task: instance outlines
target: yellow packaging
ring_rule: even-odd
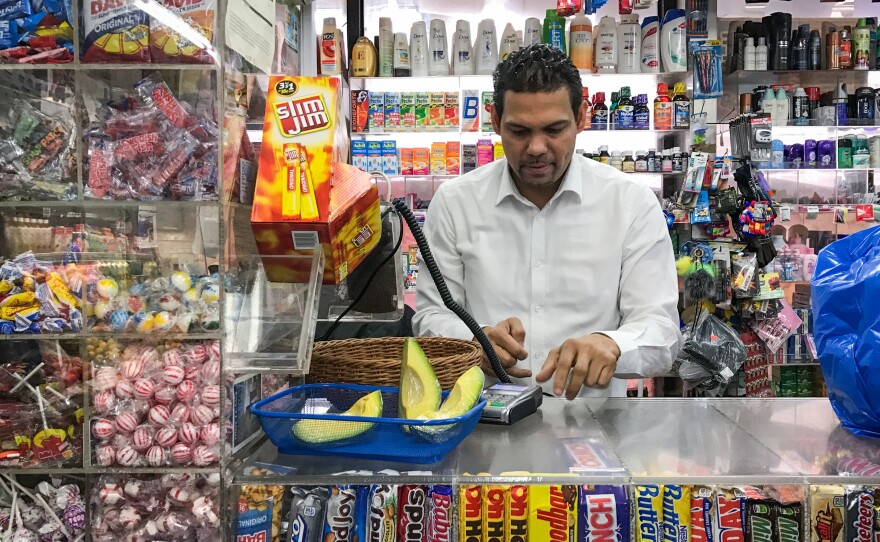
[[[307,257],[319,246],[323,249],[325,257],[324,284],[335,284],[346,278],[378,243],[381,231],[377,187],[372,184],[370,175],[346,163],[350,144],[347,136],[338,78],[271,76],[269,83],[260,157],[251,220],[255,240],[269,280],[275,282],[307,282],[311,268],[311,259]]]
[[[442,129],[445,125],[445,92],[431,92],[429,95],[429,120],[428,124],[431,129]]]
[[[501,141],[497,141],[494,143],[493,154],[493,160],[496,161],[501,159],[505,156],[503,147]]]
[[[446,144],[441,142],[442,143],[433,143],[431,149],[431,162],[430,167],[432,175],[446,175]]]
[[[462,542],[482,542],[482,491],[480,486],[472,485],[461,485],[459,489],[459,508],[458,512],[459,522],[459,540]]]
[[[506,542],[505,530],[506,522],[506,512],[510,486],[494,485],[487,485],[482,488],[483,492],[482,497],[482,529],[484,542]]]
[[[413,175],[413,148],[401,148],[400,151],[400,155],[401,175]]]
[[[424,148],[415,148],[413,151],[413,175],[430,175],[430,164],[431,154],[430,149]]]
[[[668,484],[663,486],[662,514],[663,524],[663,536],[664,542],[690,542],[690,529],[691,519],[690,512],[691,490],[690,486]]]
[[[451,141],[446,143],[446,175],[460,175],[460,143],[457,141]]]
[[[553,485],[549,486],[531,486],[529,492],[529,523],[528,533],[531,540],[543,542],[575,542],[576,538],[577,506],[577,486],[571,485]]]
[[[634,498],[635,502],[636,536],[637,542],[660,542],[663,537],[663,485],[642,485],[636,486]]]
[[[515,485],[510,488],[508,496],[505,517],[506,525],[505,523],[506,542],[528,542],[529,502],[529,486],[521,485]]]

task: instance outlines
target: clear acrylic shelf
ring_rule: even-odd
[[[880,442],[854,437],[841,428],[827,399],[595,399],[570,401],[547,397],[538,413],[512,426],[478,425],[474,432],[442,461],[431,466],[310,456],[282,456],[266,441],[253,454],[235,464],[233,483],[325,484],[330,477],[342,483],[379,483],[382,477],[419,483],[629,483],[674,481],[679,483],[788,484],[811,483],[818,479],[844,483],[869,483],[877,481],[837,471],[837,460],[842,457],[880,458]],[[253,471],[254,467],[271,471],[271,481]]]

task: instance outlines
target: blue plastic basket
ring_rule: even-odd
[[[249,409],[258,419],[265,433],[282,454],[303,455],[340,456],[424,464],[437,463],[464,439],[476,426],[486,402],[482,397],[474,408],[460,417],[441,420],[421,421],[397,418],[398,388],[334,384],[308,384],[294,387],[252,404]],[[339,423],[372,423],[372,427],[354,438],[325,444],[315,444],[303,441],[294,435],[293,426],[301,420],[322,420],[328,422],[327,429],[337,427]],[[339,416],[365,395],[376,390],[382,391],[383,403],[382,418]],[[443,398],[448,397],[448,392],[443,392]]]

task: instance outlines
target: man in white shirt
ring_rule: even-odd
[[[473,315],[484,329],[514,382],[537,381],[556,396],[625,396],[625,377],[668,374],[680,345],[677,309],[678,292],[673,252],[662,210],[650,188],[610,167],[574,154],[576,135],[582,128],[588,106],[582,102],[580,74],[563,52],[545,45],[533,45],[511,55],[495,71],[493,128],[501,137],[506,157],[442,185],[431,202],[424,232],[453,298]],[[467,326],[445,307],[432,281],[426,276],[418,282],[417,310],[412,324],[416,335],[473,338]],[[494,374],[485,358],[484,372]]]

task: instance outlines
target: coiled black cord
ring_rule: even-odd
[[[499,380],[504,383],[510,383],[511,381],[500,361],[490,341],[474,318],[452,298],[444,279],[433,257],[425,236],[415,217],[403,200],[398,199],[393,202],[394,207],[407,223],[415,239],[421,253],[422,258],[429,272],[446,307],[459,317],[468,327],[482,347],[485,352],[494,372]]]

